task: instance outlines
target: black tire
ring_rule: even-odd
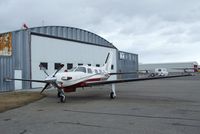
[[[57,95],[58,98],[62,97],[61,96],[61,92],[58,92]]]
[[[155,77],[155,75],[156,74],[152,73],[151,72],[150,77]]]
[[[113,99],[115,98],[114,93],[115,92],[111,92],[110,94],[110,98]]]

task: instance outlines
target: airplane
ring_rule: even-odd
[[[157,79],[162,79],[167,78],[178,77],[189,76],[188,74],[184,75],[164,76],[155,77],[149,78],[132,78],[126,79],[108,80],[109,77],[113,75],[126,74],[134,73],[136,72],[113,73],[111,72],[112,60],[112,54],[113,53],[109,52],[106,58],[105,63],[102,67],[87,66],[83,65],[75,67],[70,70],[67,70],[63,72],[59,72],[63,67],[65,65],[61,64],[60,66],[56,71],[56,72],[51,75],[50,75],[43,69],[44,72],[47,76],[44,80],[20,79],[8,78],[10,77],[5,78],[6,81],[16,80],[23,81],[36,82],[45,83],[45,85],[41,91],[40,93],[44,93],[42,92],[52,86],[56,88],[57,88],[57,95],[60,99],[60,102],[65,102],[66,100],[65,92],[75,92],[77,87],[78,88],[83,87],[81,88],[108,84],[112,84],[112,86],[110,94],[110,98],[112,99],[116,98],[115,83],[131,82],[136,81],[152,80]],[[43,68],[42,65],[39,67]]]

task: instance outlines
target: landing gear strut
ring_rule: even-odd
[[[64,93],[63,89],[58,89],[57,97],[60,98],[60,102],[64,103],[66,101],[66,97]]]
[[[111,88],[110,98],[112,99],[116,98],[115,85],[116,84],[112,84],[112,90]]]

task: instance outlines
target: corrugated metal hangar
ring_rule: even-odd
[[[4,78],[9,77],[13,78],[34,79],[44,79],[45,75],[38,65],[42,64],[46,69],[49,74],[53,73],[57,69],[57,65],[61,63],[65,65],[63,69],[70,69],[75,66],[79,65],[83,65],[102,66],[104,63],[108,52],[112,52],[114,56],[113,55],[112,71],[115,72],[131,71],[132,72],[138,70],[138,55],[136,54],[128,53],[120,51],[111,43],[99,36],[91,32],[77,28],[70,27],[56,26],[45,26],[41,27],[37,27],[5,33],[0,34],[0,92],[7,91],[11,91],[17,89],[27,89],[31,88],[42,87],[44,84],[16,81],[12,81],[8,82],[4,81]],[[137,74],[133,74],[128,76],[124,75],[120,77],[137,77]],[[112,76],[111,79],[116,79],[118,76]]]

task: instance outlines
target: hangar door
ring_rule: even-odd
[[[41,70],[40,69],[39,64],[41,63],[46,66],[47,70],[46,70],[49,74],[53,74],[55,72],[57,63],[61,63],[65,65],[62,71],[68,68],[69,66],[72,67],[79,65],[83,65],[102,66],[104,63],[108,52],[112,52],[113,54],[113,72],[116,72],[117,68],[116,59],[117,50],[114,48],[105,47],[101,46],[78,42],[61,39],[46,37],[45,36],[31,35],[31,71],[32,79],[38,79],[42,80],[46,77],[45,73]],[[45,86],[43,84],[39,83],[32,83],[32,88]],[[109,79],[116,79],[116,76],[113,76]]]

